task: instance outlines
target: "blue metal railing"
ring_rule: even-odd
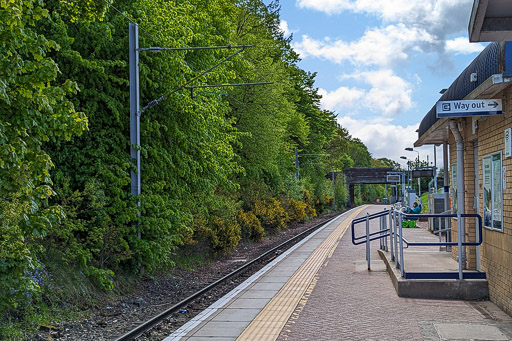
[[[377,213],[366,216],[368,217],[364,217],[358,218],[353,220],[351,225],[352,235],[352,243],[355,245],[359,245],[367,242],[366,238],[367,239],[366,235],[364,235],[357,237],[355,235],[355,225],[359,223],[366,222],[367,218],[370,220],[389,215],[389,210],[384,210],[384,211]],[[368,235],[373,236],[379,234],[380,234],[380,236],[368,239],[371,241],[383,238],[387,236],[390,234],[384,235],[381,234],[384,232],[383,230],[379,230],[379,231],[371,233]],[[388,232],[391,230],[388,228],[384,231]],[[362,241],[357,242],[359,241],[357,240],[362,240],[360,239],[365,239]]]
[[[471,217],[478,218],[479,240],[474,242],[462,242],[461,245],[464,246],[476,246],[481,245],[482,241],[482,219],[480,215],[476,214],[460,214],[461,218]],[[404,237],[402,237],[404,242],[407,246],[457,246],[460,244],[457,242],[428,242],[430,243],[422,242],[410,242]],[[422,217],[431,218],[458,218],[458,214],[421,214]],[[404,219],[418,218],[418,215],[410,214],[401,214]]]
[[[476,214],[422,214],[421,217],[432,218],[458,218],[459,222],[466,218],[476,218],[478,223],[478,227],[477,240],[474,242],[465,242],[459,225],[457,242],[445,241],[447,242],[412,242],[406,239],[402,233],[402,221],[405,219],[417,219],[419,215],[402,213],[400,207],[396,207],[390,210],[386,210],[359,218],[353,220],[351,225],[352,235],[352,243],[355,245],[366,244],[366,256],[368,263],[368,270],[370,270],[370,241],[381,239],[381,249],[384,249],[382,240],[386,240],[385,249],[387,251],[387,238],[389,236],[391,261],[395,261],[396,268],[400,269],[402,277],[408,279],[456,279],[485,278],[485,273],[463,272],[463,257],[462,250],[464,246],[479,246],[482,242],[482,219],[480,215]],[[405,244],[405,248],[417,246],[458,246],[459,271],[457,273],[453,272],[405,272],[403,250]],[[366,234],[360,236],[356,236],[355,225],[366,222]],[[369,225],[371,220],[377,219],[380,218],[380,226],[378,231],[370,233]],[[387,227],[386,216],[389,216],[389,228]]]
[[[371,270],[370,253],[370,242],[374,240],[381,239],[391,236],[391,229],[386,227],[388,225],[382,222],[386,220],[380,219],[380,226],[379,231],[371,233],[369,231],[369,222],[374,219],[389,216],[391,211],[385,210],[371,215],[369,214],[365,217],[357,218],[352,221],[351,225],[352,239],[352,243],[355,245],[366,244],[366,258],[368,266],[368,270]],[[355,225],[363,222],[367,223],[366,224],[366,234],[358,237],[355,236]],[[391,250],[393,250],[393,244],[390,244]],[[383,248],[383,244],[381,242],[381,248]],[[387,250],[387,244],[385,249]]]

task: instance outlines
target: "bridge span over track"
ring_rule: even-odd
[[[387,179],[388,172],[394,172],[393,168],[389,167],[390,168],[350,168],[343,170],[343,175],[344,173],[346,183],[348,187],[349,193],[349,207],[354,204],[354,185],[359,184],[385,184],[389,183]]]

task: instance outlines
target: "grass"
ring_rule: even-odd
[[[428,211],[428,193],[423,193],[420,198],[421,199],[422,207],[422,213],[427,213]]]
[[[23,318],[19,318],[14,314],[6,314],[0,322],[0,340],[25,340],[33,337],[36,332],[43,328],[47,330],[54,329],[58,329],[59,321],[72,321],[80,319],[84,317],[84,312],[69,310],[51,303],[45,302],[34,307],[30,307],[25,312]]]
[[[50,330],[56,328],[65,321],[74,321],[85,318],[90,315],[88,308],[98,302],[110,302],[115,296],[117,290],[106,292],[93,283],[83,272],[66,264],[55,255],[43,261],[49,274],[41,288],[42,294],[40,299],[24,308],[10,311],[0,315],[0,340],[25,340],[31,338],[40,329]],[[131,281],[119,275],[116,283],[118,287],[124,287]],[[131,278],[136,279],[132,274]]]

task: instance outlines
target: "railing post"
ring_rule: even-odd
[[[369,233],[370,235],[369,226],[369,215],[367,212],[366,221],[366,256],[368,268],[369,271],[370,269],[370,238]]]
[[[387,238],[383,237],[385,238],[381,238],[383,245],[383,250],[387,252],[388,250]],[[383,228],[384,231],[388,230],[387,229],[387,223],[386,216],[382,216]],[[384,210],[387,211],[387,209]]]
[[[379,217],[379,231],[382,231],[382,230],[384,226],[384,224],[382,222],[382,217]],[[380,245],[380,249],[383,250],[384,250],[384,244],[382,242],[382,238],[380,238],[379,241]],[[382,236],[382,232],[381,233]]]
[[[397,245],[398,226],[397,224],[398,214],[396,210],[393,215],[394,232],[393,237],[394,256],[394,260],[396,265],[396,268],[399,268],[398,255],[398,247],[397,249],[398,243]]]
[[[403,247],[403,238],[402,231],[403,233],[402,224],[402,214],[400,211],[399,216],[399,222],[398,220],[399,226],[399,237],[400,257],[400,266],[401,276],[403,279],[404,275],[404,266]]]
[[[438,228],[438,237],[440,244],[442,241],[442,236],[443,232],[440,232],[443,230],[442,225],[442,221],[440,217],[437,217],[431,220],[434,221],[434,228],[437,224]],[[439,246],[439,251],[442,251],[443,246]]]
[[[463,262],[464,262],[462,249],[463,233],[461,226],[462,226],[460,218],[461,219],[462,219],[460,211],[457,214],[458,223],[457,225],[458,229],[457,233],[458,237],[457,245],[458,243],[458,250],[459,280],[463,280]]]
[[[389,211],[389,216],[390,234],[390,247],[391,261],[393,261],[395,260],[393,243],[394,229],[394,223],[393,225],[394,217],[394,211],[393,209]]]

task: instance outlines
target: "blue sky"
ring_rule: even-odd
[[[293,34],[292,46],[301,56],[300,68],[317,73],[316,85],[323,97],[322,107],[336,112],[340,124],[349,130],[351,135],[361,139],[366,145],[374,158],[386,157],[403,164],[402,155],[412,159],[417,158],[417,153],[405,151],[405,147],[412,147],[418,136],[416,131],[421,120],[440,97],[439,90],[448,87],[486,45],[482,44],[468,43],[467,28],[473,0],[281,0],[281,27],[286,35]],[[433,161],[433,145],[418,149],[422,160]],[[437,148],[438,164],[442,157],[442,147]]]

